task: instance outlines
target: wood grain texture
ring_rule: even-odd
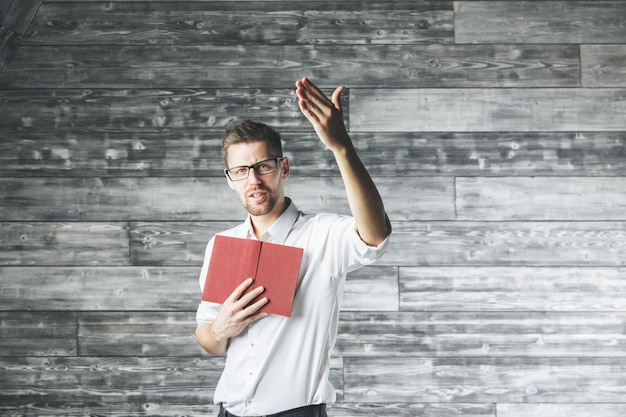
[[[454,312],[417,313],[363,313],[359,312],[342,314],[336,352],[346,358],[366,357],[376,360],[382,358],[442,357],[461,358],[483,357],[572,358],[625,357],[624,348],[626,337],[622,331],[626,317],[622,312],[601,313],[545,312],[464,312]]]
[[[2,357],[38,356],[43,357],[68,356],[76,355],[77,351],[76,339],[77,333],[76,321],[77,317],[75,312],[58,312],[54,313],[21,311],[17,312],[8,312],[0,311],[0,362]],[[2,375],[0,386],[7,386],[11,381],[0,366],[0,375]]]
[[[198,220],[243,221],[247,214],[234,194],[227,186],[224,176],[217,178],[71,178],[67,179],[54,177],[48,178],[0,179],[0,219],[10,221],[14,220],[103,221],[115,220],[144,221],[176,220],[185,221]],[[452,178],[407,178],[401,183],[394,178],[382,177],[375,179],[381,194],[389,206],[388,212],[391,219],[398,220],[433,219],[442,220],[454,219],[454,187]],[[293,177],[286,182],[286,192],[302,211],[309,213],[322,212],[336,212],[346,214],[350,212],[342,180],[336,177],[318,178]],[[414,198],[407,199],[402,193],[406,186],[417,191]]]
[[[152,403],[175,404],[187,405],[192,404],[211,404],[212,395],[224,363],[222,357],[170,357],[166,358],[152,357],[111,357],[65,357],[53,358],[20,357],[12,358],[0,357],[0,371],[5,376],[0,381],[0,402],[4,407],[11,406],[18,408],[25,404],[41,407],[55,408],[57,413],[62,414],[65,407],[72,408],[82,406],[84,411],[94,408],[96,412],[101,405],[110,410],[113,406],[121,404],[134,404],[149,408]]]
[[[346,84],[350,87],[367,87],[379,85],[389,88],[444,87],[575,87],[579,85],[579,48],[569,46],[519,46],[515,45],[467,46],[436,45],[422,46],[375,45],[369,46],[350,45],[246,46],[100,46],[95,49],[91,46],[22,46],[16,53],[12,63],[0,79],[0,87],[7,88],[115,88],[153,88],[158,85],[167,88],[193,88],[199,84],[207,88],[242,88],[262,85],[266,88],[287,88],[304,75],[321,81],[323,86]]]
[[[597,266],[618,267],[626,265],[626,223],[621,222],[458,222],[401,222],[393,224],[394,236],[388,251],[379,262],[380,265],[413,266],[550,266],[556,267]]]
[[[593,416],[614,417],[622,416],[626,411],[626,404],[622,403],[594,404],[589,404],[577,402],[570,404],[520,404],[502,403],[497,405],[498,416],[503,417],[530,417],[540,415],[566,416],[577,417],[589,417]]]
[[[26,404],[17,402],[4,404],[0,404],[0,412],[8,415],[19,414],[45,416],[83,417],[87,413],[95,415],[122,415],[126,417],[136,417],[148,415],[152,417],[170,417],[174,415],[193,417],[218,416],[219,408],[211,403],[207,404],[201,401],[196,404],[181,404],[175,401],[169,402],[164,401],[127,403],[123,402],[110,404],[106,403],[102,404],[67,403],[63,404],[48,403],[43,400],[40,402],[34,401]]]
[[[626,5],[620,1],[464,1],[457,1],[454,8],[455,20],[455,41],[459,43],[533,43],[537,44],[568,43],[626,43],[626,28],[622,17],[626,15]]]
[[[199,303],[200,293],[198,279],[200,267],[113,267],[26,267],[0,267],[0,309],[14,311],[24,310],[55,311],[194,311]]]
[[[54,177],[139,176],[145,177],[158,176],[200,176],[223,176],[224,160],[221,151],[222,132],[208,130],[208,132],[199,131],[170,133],[114,132],[110,133],[40,132],[27,133],[15,132],[6,132],[0,145],[0,176],[7,177],[42,176]]]
[[[456,196],[458,220],[578,220],[582,221],[597,220],[626,220],[626,177],[568,177],[564,178],[524,177],[482,178],[472,177],[458,177],[456,181]]]
[[[42,1],[43,0],[4,0],[0,5],[0,26],[6,27],[8,29],[21,35],[26,31],[37,11]]]
[[[221,139],[226,126],[245,117],[273,124],[280,132],[293,170],[285,189],[303,211],[350,212],[336,164],[298,108],[293,82],[306,74],[329,95],[338,84],[347,86],[342,98],[344,119],[359,154],[379,188],[394,226],[389,248],[379,263],[349,274],[344,289],[337,344],[331,363],[331,381],[337,390],[337,402],[328,409],[332,416],[517,417],[622,417],[625,413],[626,227],[624,194],[626,173],[625,1],[386,1],[272,0],[260,1],[46,0],[37,10],[28,8],[41,0],[7,0],[0,8],[0,415],[59,416],[112,415],[134,416],[217,415],[213,396],[225,359],[204,354],[194,340],[195,311],[200,295],[198,277],[207,242],[216,233],[240,223],[246,215],[224,181]]]
[[[0,267],[0,311],[111,311],[194,312],[200,300],[201,292],[198,281],[200,266],[184,267],[21,267]],[[398,311],[398,268],[372,266],[349,274],[345,285],[342,307],[344,311]]]
[[[559,266],[555,267],[444,267],[399,267],[400,303],[400,311],[455,311],[460,313],[482,311],[505,312],[515,311],[572,312],[617,312],[626,310],[626,281],[624,277],[626,272],[623,268],[603,267],[568,268]]]
[[[104,312],[90,313],[86,312],[78,314],[78,351],[80,356],[126,356],[130,357],[181,356],[202,356],[203,350],[196,342],[194,333],[196,329],[195,310],[187,312],[130,312]],[[199,296],[195,300],[199,304]]]
[[[177,222],[171,223],[167,222],[159,223],[132,222],[130,232],[130,248],[129,255],[131,264],[141,266],[202,266],[207,244],[213,235],[241,223],[242,222]]]
[[[0,357],[0,405],[0,410],[11,410],[19,413],[28,408],[52,415],[67,415],[66,411],[77,415],[107,413],[121,413],[126,410],[137,415],[151,415],[154,408],[156,415],[173,409],[178,416],[181,410],[197,410],[204,406],[201,416],[216,408],[212,405],[213,393],[224,365],[224,357],[204,357],[58,357],[43,358],[31,357]],[[337,389],[339,401],[343,396],[343,360],[332,360],[331,365],[331,381]]]
[[[1,222],[0,227],[3,231],[0,240],[2,247],[0,254],[0,265],[13,266],[22,266],[35,265],[42,266],[65,265],[81,265],[85,266],[96,265],[123,266],[128,265],[129,241],[128,235],[129,229],[127,224],[119,222],[104,223],[72,222],[67,223],[59,222]]]
[[[4,116],[0,120],[0,131],[21,132],[169,132],[181,129],[218,129],[221,136],[225,126],[241,119],[248,118],[285,128],[310,130],[310,126],[297,108],[291,79],[285,85],[289,89],[269,90],[263,88],[245,89],[219,89],[207,90],[203,88],[185,89],[140,89],[136,90],[114,89],[76,89],[0,90],[0,110]]]
[[[369,266],[348,274],[344,288],[341,307],[342,311],[399,311],[399,291],[398,268],[390,267]]]
[[[368,89],[350,89],[350,124],[352,131],[398,132],[407,131],[474,131],[478,132],[513,131],[626,131],[626,119],[622,117],[626,110],[626,89],[589,89],[585,88],[571,89],[471,89],[406,89],[402,90]]]
[[[481,417],[496,417],[496,408],[495,404],[464,403],[430,403],[408,402],[385,403],[365,402],[362,403],[358,402],[351,403],[345,402],[343,403],[338,403],[328,408],[328,414],[333,416],[340,417],[380,416],[389,417],[412,417],[416,416],[431,417],[458,417],[462,416]]]
[[[0,80],[4,70],[5,70],[18,47],[21,38],[16,33],[5,27],[0,25]]]
[[[619,44],[617,45],[581,45],[581,60],[582,64],[581,73],[581,84],[585,87],[622,87],[626,86],[626,70],[624,69],[626,65],[626,45]]]
[[[132,44],[217,44],[222,45],[261,44],[377,44],[450,43],[454,39],[452,1],[396,1],[391,4],[387,2],[353,1],[332,2],[326,1],[264,1],[231,1],[158,3],[146,1],[142,2],[114,2],[104,5],[85,2],[58,4],[46,2],[40,10],[27,35],[26,44],[46,45],[53,44],[87,44],[91,45]]]
[[[448,402],[561,403],[575,402],[600,403],[622,402],[623,374],[626,363],[626,358],[410,358],[368,358],[348,358],[344,359],[345,371],[345,401],[356,402],[362,401],[375,402]]]
[[[30,24],[40,5],[42,0],[4,0],[0,5],[0,80],[4,70],[8,67],[11,60],[18,49],[26,30]]]
[[[372,176],[396,177],[435,176],[570,176],[626,176],[626,132],[384,132],[374,133],[366,132],[352,133],[353,142]],[[6,132],[0,144],[0,177],[202,177],[207,176],[222,177],[224,164],[221,148],[222,131],[214,129],[209,131],[139,132],[84,133],[67,132],[51,134],[46,132]],[[312,131],[294,133],[289,129],[282,133],[284,154],[289,157],[293,177],[313,177],[338,176],[338,170],[333,155],[326,150]]]

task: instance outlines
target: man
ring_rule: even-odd
[[[336,340],[338,315],[346,273],[378,260],[387,245],[391,227],[380,196],[370,176],[358,156],[344,125],[340,96],[345,87],[337,87],[330,100],[307,78],[295,82],[300,110],[311,123],[321,141],[334,155],[344,184],[352,216],[344,216],[327,213],[312,215],[302,213],[290,199],[285,196],[284,183],[290,175],[289,160],[283,156],[279,134],[267,125],[249,121],[241,122],[228,130],[223,143],[227,182],[249,214],[244,223],[220,234],[236,237],[254,239],[303,248],[304,252],[290,318],[258,312],[268,301],[263,295],[264,288],[259,287],[244,295],[245,290],[252,284],[252,279],[244,280],[221,305],[202,301],[197,312],[197,341],[207,352],[217,355],[227,354],[225,367],[214,396],[215,403],[220,405],[220,416],[326,416],[325,405],[335,402],[335,392],[329,381],[330,357]],[[199,281],[203,289],[214,240],[210,239]]]

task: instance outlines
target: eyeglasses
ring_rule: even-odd
[[[267,175],[276,172],[278,168],[278,162],[286,158],[284,157],[275,157],[260,161],[250,166],[238,166],[224,169],[225,175],[232,181],[240,181],[248,178],[251,169],[254,169],[257,175]]]

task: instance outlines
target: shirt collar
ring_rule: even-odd
[[[299,215],[299,210],[295,204],[291,199],[287,198],[288,206],[281,215],[260,238],[261,241],[270,241],[279,244],[283,244],[296,221]],[[249,214],[245,222],[247,233],[247,238],[256,238],[252,227],[251,217]]]

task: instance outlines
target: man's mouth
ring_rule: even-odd
[[[256,192],[249,194],[249,197],[253,200],[257,201],[263,199],[267,192],[259,191],[257,192]]]

